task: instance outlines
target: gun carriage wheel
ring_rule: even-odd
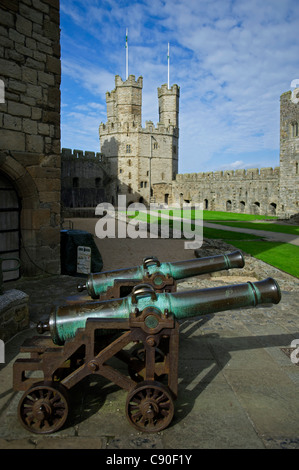
[[[28,389],[22,397],[19,403],[18,412],[19,418],[23,426],[30,431],[39,434],[45,434],[54,432],[60,429],[65,422],[68,414],[68,402],[67,393],[65,387],[60,384],[49,382],[39,382]]]
[[[157,432],[166,428],[170,423],[174,414],[174,403],[169,389],[160,383],[155,381],[144,381],[130,391],[127,397],[126,406],[126,412],[129,422],[140,431],[145,432]]]

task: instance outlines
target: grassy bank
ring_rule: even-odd
[[[264,241],[250,241],[234,240],[232,243],[233,245],[256,258],[261,260],[298,278],[299,278],[299,265],[298,261],[299,257],[299,247],[290,244]]]
[[[266,223],[258,222],[260,223],[248,222],[235,222],[229,223],[231,222],[214,222],[220,225],[224,225],[234,227],[242,228],[246,228],[254,230],[262,230],[266,231],[277,232],[295,235],[299,237],[299,226],[293,225],[283,225],[270,223]]]

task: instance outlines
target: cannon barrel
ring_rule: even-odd
[[[89,274],[85,285],[78,285],[78,291],[81,292],[86,289],[89,295],[94,299],[99,298],[100,295],[107,291],[107,289],[113,285],[116,279],[135,279],[141,282],[147,274],[153,274],[160,273],[166,276],[170,276],[175,280],[177,280],[208,273],[235,268],[244,268],[244,259],[241,251],[235,251],[231,253],[201,258],[197,258],[183,261],[171,262],[165,262],[161,263],[154,257],[145,258],[142,265],[133,267],[98,273],[93,273]]]
[[[157,294],[151,286],[146,284],[137,285],[129,296],[121,299],[87,302],[83,304],[61,306],[51,313],[46,329],[50,331],[53,342],[62,345],[67,340],[73,338],[79,328],[84,328],[88,318],[107,319],[129,319],[131,313],[135,310],[144,311],[145,308],[150,307],[160,315],[167,311],[178,320],[228,310],[246,307],[254,307],[260,304],[279,303],[281,296],[279,285],[272,277],[261,281],[188,291]],[[43,325],[39,325],[39,333],[44,331]]]

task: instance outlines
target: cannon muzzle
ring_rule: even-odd
[[[109,287],[113,286],[115,280],[119,279],[126,280],[136,280],[141,283],[147,275],[155,275],[159,273],[163,276],[171,276],[174,280],[178,280],[212,272],[231,269],[232,268],[244,268],[244,259],[241,251],[235,251],[231,253],[202,258],[197,258],[183,261],[173,262],[168,262],[160,263],[156,257],[152,257],[144,258],[142,265],[113,271],[109,271],[98,273],[90,273],[85,284],[76,286],[79,292],[86,290],[93,299],[99,298],[101,294],[105,293]]]
[[[131,294],[124,298],[111,300],[87,302],[79,304],[58,307],[50,316],[48,326],[53,342],[61,345],[67,340],[73,338],[79,328],[85,328],[87,319],[90,318],[119,320],[124,319],[129,319],[132,312],[149,310],[155,312],[156,319],[154,323],[166,312],[178,320],[234,309],[249,307],[255,307],[261,304],[278,304],[281,298],[280,287],[272,277],[261,281],[203,289],[170,293],[156,293],[152,286],[146,284],[136,285]]]

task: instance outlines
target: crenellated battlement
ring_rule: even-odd
[[[136,81],[135,79],[135,75],[130,74],[127,80],[123,81],[121,77],[118,75],[115,76],[115,87],[122,86],[133,86],[141,88],[143,87],[143,78],[141,75]]]
[[[179,174],[176,175],[176,181],[180,183],[195,181],[202,182],[203,180],[208,181],[214,181],[218,180],[225,181],[230,180],[235,181],[240,180],[257,180],[259,181],[267,179],[278,179],[280,172],[280,167],[273,168],[269,167],[258,169],[259,168],[249,169],[245,169],[229,170],[210,172],[193,173]]]
[[[99,127],[100,133],[102,135],[109,135],[114,133],[125,132],[136,132],[158,134],[162,134],[169,135],[178,136],[178,129],[172,125],[165,126],[165,124],[159,122],[155,125],[152,121],[145,121],[145,127],[142,127],[137,123],[133,121],[123,122],[108,121],[107,123],[101,123]]]
[[[80,159],[85,161],[88,160],[98,161],[99,162],[105,164],[107,159],[106,158],[101,152],[86,151],[75,149],[74,150],[67,148],[62,148],[61,151],[61,157],[66,160],[67,159]]]

